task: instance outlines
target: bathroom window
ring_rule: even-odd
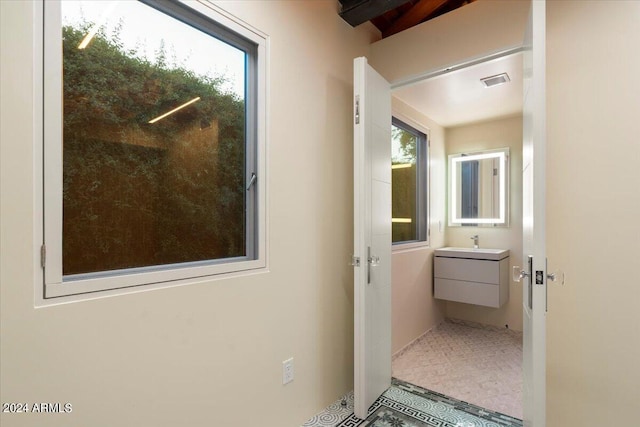
[[[427,154],[428,146],[427,135],[414,127],[394,117],[392,122],[392,241],[394,245],[414,243],[427,241],[427,176]]]
[[[43,258],[46,298],[162,283],[170,283],[263,268],[265,264],[264,219],[264,39],[206,5],[171,2],[149,2],[43,1],[44,33],[44,233]]]

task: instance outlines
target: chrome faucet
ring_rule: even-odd
[[[474,242],[474,249],[478,249],[479,247],[479,237],[478,235],[474,235],[470,237]]]

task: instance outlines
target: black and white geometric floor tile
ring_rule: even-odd
[[[367,420],[362,420],[353,415],[353,393],[349,394],[335,402],[322,412],[304,424],[303,427],[360,427],[395,426],[418,427],[428,426],[437,427],[519,427],[523,425],[521,420],[475,406],[401,381],[394,378],[391,387],[369,408]],[[346,400],[346,405],[341,404]]]
[[[342,421],[353,414],[354,409],[353,392],[349,392],[348,394],[340,398],[326,408],[320,413],[315,416],[304,423],[302,427],[335,427]]]
[[[461,401],[433,391],[393,378],[392,381],[392,386],[388,391],[389,397],[402,402],[406,401],[420,409],[429,410],[434,407],[433,403],[439,403],[448,408],[451,408],[490,422],[496,423],[500,426],[511,427],[523,427],[522,420],[497,412],[493,411],[465,402]],[[425,399],[421,402],[426,406],[421,408],[421,403],[416,401],[415,397],[421,397]]]

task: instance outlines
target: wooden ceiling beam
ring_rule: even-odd
[[[380,31],[382,33],[397,19],[403,14],[407,12],[418,0],[410,0],[410,1],[377,17],[372,19],[371,21]]]
[[[338,14],[348,23],[354,27],[381,15],[406,3],[411,0],[339,0],[341,5],[341,9]]]
[[[428,17],[440,8],[449,2],[451,0],[421,0],[414,5],[414,6],[401,16],[390,26],[382,34],[383,38],[387,37],[412,27],[418,24]]]

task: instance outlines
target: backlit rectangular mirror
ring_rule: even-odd
[[[508,202],[509,148],[495,150],[449,155],[449,226],[508,226]]]

